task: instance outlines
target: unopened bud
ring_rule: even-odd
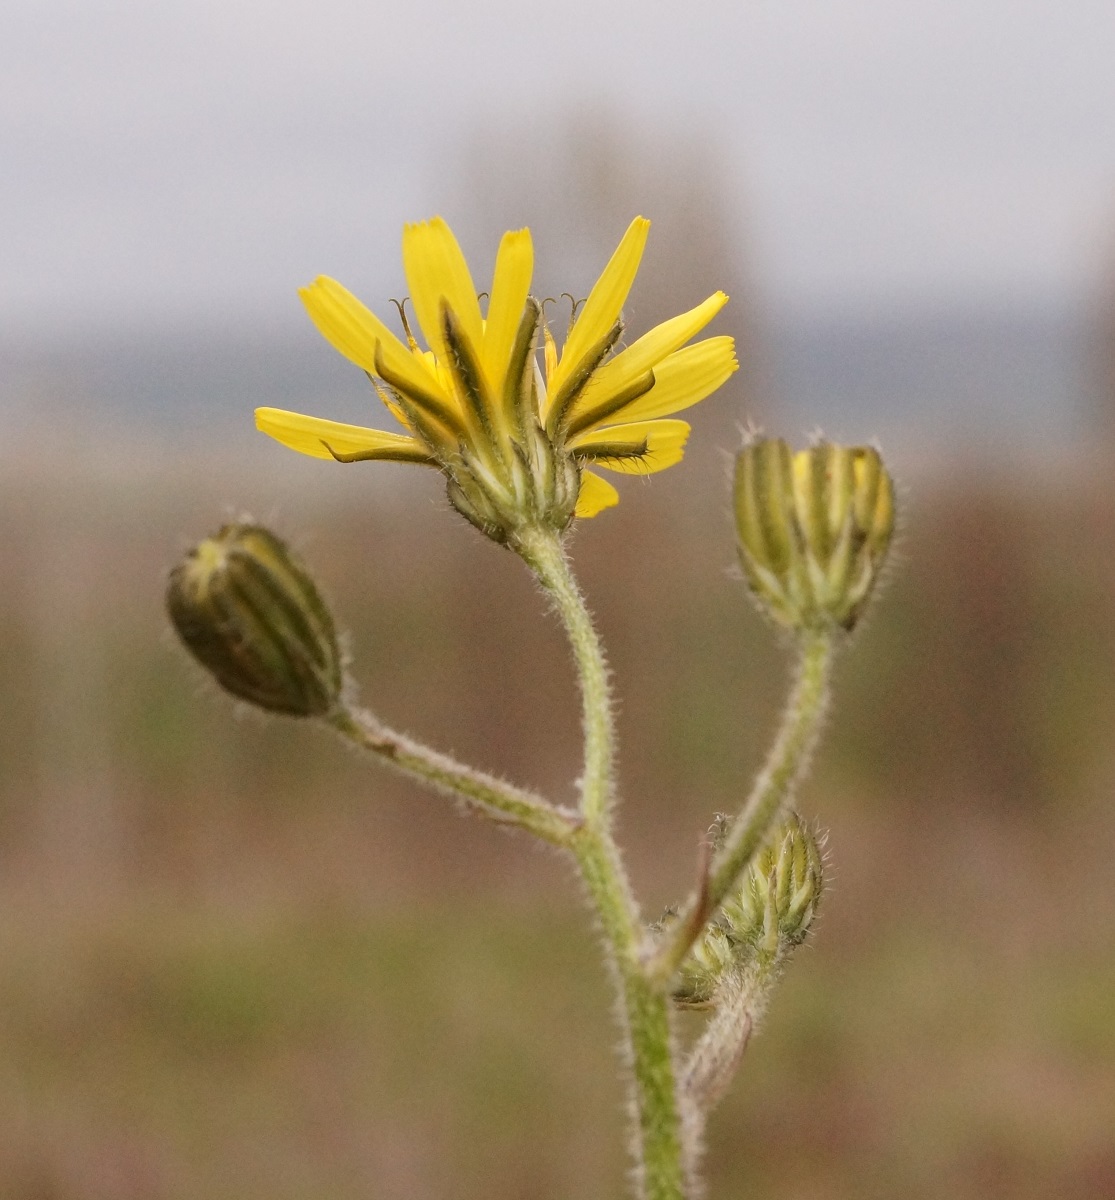
[[[684,1008],[706,1008],[713,1004],[721,979],[737,965],[737,948],[724,925],[714,920],[702,933],[690,952],[680,971],[673,990],[673,999],[678,1006]]]
[[[725,984],[746,979],[756,1004],[778,976],[790,952],[805,939],[817,910],[823,886],[823,858],[817,838],[794,813],[772,833],[771,840],[749,865],[738,888],[726,900],[719,914],[702,931],[681,969],[673,989],[673,999],[680,1008],[717,1007]]]
[[[749,584],[768,612],[779,622],[800,629],[835,625],[851,630],[866,606],[890,545],[895,516],[893,483],[876,449],[869,447],[842,447],[824,441],[794,454],[782,439],[757,438],[737,455],[735,478],[735,509],[741,561]]]
[[[166,606],[175,629],[189,650],[229,693],[271,711],[300,716],[322,716],[331,710],[339,699],[344,675],[333,620],[308,572],[283,541],[262,526],[240,523],[225,525],[217,534],[199,543],[169,575]]]
[[[724,904],[722,917],[734,941],[747,944],[767,956],[774,956],[803,942],[814,918],[821,896],[823,884],[823,857],[815,835],[795,813],[774,831],[766,847],[758,854],[747,869],[741,886]]]

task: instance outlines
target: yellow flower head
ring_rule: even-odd
[[[574,321],[560,353],[544,321],[540,303],[530,295],[534,255],[529,229],[506,232],[498,250],[486,316],[456,238],[441,217],[403,228],[403,257],[412,303],[429,350],[422,351],[405,322],[406,344],[335,280],[322,276],[300,293],[316,327],[337,350],[366,371],[382,400],[407,432],[392,433],[269,408],[256,410],[256,427],[291,448],[308,455],[345,462],[379,459],[427,464],[446,474],[450,501],[467,518],[497,541],[511,541],[524,526],[564,530],[574,516],[590,517],[619,501],[615,488],[588,466],[624,473],[651,473],[680,462],[690,426],[669,417],[707,397],[737,369],[733,339],[724,335],[686,345],[728,301],[719,291],[695,308],[660,325],[617,353],[622,330],[621,310],[637,273],[650,222],[635,218]],[[544,370],[539,367],[536,350],[542,330]]]

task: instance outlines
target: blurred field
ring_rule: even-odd
[[[348,630],[365,701],[390,722],[487,767],[569,800],[577,770],[577,709],[560,636],[519,565],[447,513],[434,477],[392,468],[328,468],[262,456],[271,479],[225,459],[112,461],[71,452],[41,465],[4,470],[0,490],[0,1074],[0,1200],[433,1200],[593,1200],[620,1195],[625,1167],[608,998],[583,908],[563,862],[470,820],[297,723],[237,719],[168,639],[161,610],[162,575],[180,550],[238,505],[277,522],[315,567]],[[831,829],[832,883],[814,944],[793,967],[709,1136],[710,1195],[824,1199],[1109,1197],[1115,1193],[1115,906],[1112,875],[1115,696],[1115,498],[1083,470],[1008,483],[959,477],[918,485],[906,504],[905,532],[885,600],[841,664],[829,736],[800,806]],[[649,916],[688,887],[697,843],[714,810],[735,806],[769,735],[784,691],[785,655],[727,572],[733,556],[719,459],[627,486],[621,508],[577,532],[574,555],[611,651],[619,691],[624,778],[623,835]]]

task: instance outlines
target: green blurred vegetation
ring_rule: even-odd
[[[601,1200],[621,1194],[625,1162],[609,994],[571,874],[555,856],[470,820],[297,722],[238,719],[170,641],[160,607],[163,574],[182,548],[221,521],[226,500],[270,519],[304,551],[348,630],[364,698],[386,720],[484,766],[569,800],[578,767],[577,705],[561,639],[520,565],[446,512],[433,475],[293,463],[277,484],[217,458],[181,464],[75,462],[6,473],[0,492],[0,934],[0,1200],[354,1199]],[[792,968],[709,1136],[710,1197],[969,1199],[1115,1195],[1115,890],[1111,886],[1115,702],[1115,506],[1110,488],[1072,472],[1027,488],[957,478],[916,487],[885,598],[840,665],[829,735],[800,806],[831,829],[832,881],[815,939]],[[711,813],[736,806],[775,723],[787,671],[785,653],[729,576],[732,554],[722,465],[696,450],[690,467],[626,489],[619,509],[576,531],[573,552],[610,649],[619,693],[624,779],[622,834],[649,916],[687,889]]]

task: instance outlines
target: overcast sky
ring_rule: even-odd
[[[540,141],[562,113],[599,111],[645,142],[659,128],[704,141],[723,162],[723,183],[762,299],[770,306],[1081,302],[1115,256],[1115,3],[1111,0],[690,0],[565,0],[535,9],[518,1],[188,0],[7,0],[0,21],[0,324],[9,333],[196,319],[297,320],[293,287],[324,270],[366,289],[378,272],[395,283],[401,222],[463,208],[461,158],[480,131],[537,127]]]

